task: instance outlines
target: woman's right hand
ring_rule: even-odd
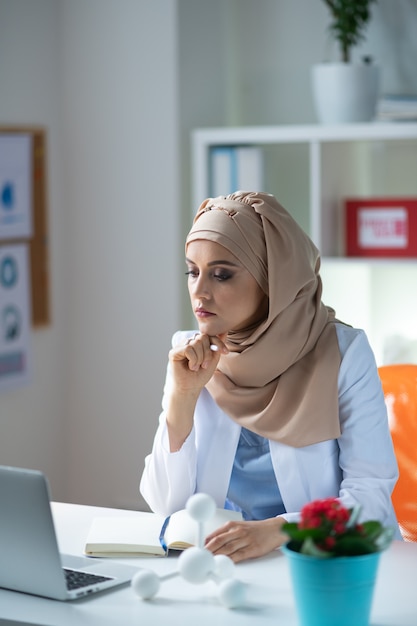
[[[227,354],[228,350],[225,344],[225,335],[210,337],[209,335],[197,333],[183,345],[175,347],[170,351],[169,356],[175,389],[182,394],[187,393],[199,395],[202,389],[211,378],[217,367],[219,361],[222,354]]]
[[[222,354],[227,354],[228,350],[225,344],[225,335],[211,337],[205,334],[197,334],[185,344],[174,348],[169,352],[173,383],[166,414],[166,421],[171,452],[179,451],[192,429],[195,406],[200,392],[211,378],[216,369]],[[213,351],[213,345],[217,348]]]

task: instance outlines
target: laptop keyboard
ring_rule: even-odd
[[[86,572],[74,570],[63,568],[65,574],[67,586],[68,590],[73,590],[77,589],[108,580],[112,580],[111,578]]]

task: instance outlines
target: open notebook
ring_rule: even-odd
[[[180,510],[167,518],[153,513],[141,513],[132,517],[98,517],[93,520],[86,540],[85,554],[89,556],[110,557],[137,556],[143,555],[165,556],[169,550],[183,550],[198,543],[199,525],[191,518],[186,510]],[[203,524],[203,532],[204,536],[209,534],[230,520],[242,520],[242,514],[236,511],[216,509],[214,517]]]

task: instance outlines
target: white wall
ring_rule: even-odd
[[[150,2],[101,0],[63,2],[61,19],[63,44],[63,110],[68,169],[65,192],[66,207],[71,214],[71,223],[66,242],[70,281],[68,288],[69,346],[68,412],[67,435],[70,449],[69,474],[71,494],[76,500],[138,505],[138,484],[144,456],[150,449],[158,415],[170,335],[179,325],[179,279],[178,176],[176,3],[164,0]]]
[[[53,496],[75,501],[130,506],[139,506],[138,485],[145,454],[149,451],[157,420],[170,335],[179,325],[179,233],[177,97],[176,3],[169,0],[138,1],[96,0],[1,0],[0,5],[1,123],[38,123],[47,126],[50,144],[49,165],[51,241],[52,323],[47,329],[34,332],[34,378],[31,387],[0,394],[0,462],[42,468],[51,480]]]
[[[52,307],[52,325],[33,333],[34,375],[31,386],[0,394],[0,462],[41,468],[49,475],[54,498],[97,504],[139,507],[144,505],[138,495],[139,476],[156,427],[170,335],[188,315],[183,276],[183,238],[191,214],[189,130],[198,126],[230,124],[302,123],[314,121],[309,82],[309,66],[326,52],[327,13],[322,0],[59,0],[0,0],[0,124],[40,124],[47,127]],[[391,0],[380,0],[369,34],[371,53],[381,52],[387,67],[387,84],[398,90],[417,91],[417,75],[410,72],[408,59],[415,53],[416,0],[394,0],[398,10],[393,17]]]

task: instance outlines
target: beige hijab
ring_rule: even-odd
[[[230,195],[205,200],[200,207],[186,241],[186,246],[193,240],[206,239],[219,243],[235,255],[253,276],[269,298],[269,311],[267,319],[254,328],[228,333],[226,341],[231,353],[221,356],[218,368],[206,387],[217,403],[237,423],[267,438],[296,447],[301,447],[340,436],[338,405],[338,372],[341,358],[334,323],[334,312],[321,302],[322,285],[319,273],[320,259],[318,250],[286,210],[270,194],[240,191]]]

